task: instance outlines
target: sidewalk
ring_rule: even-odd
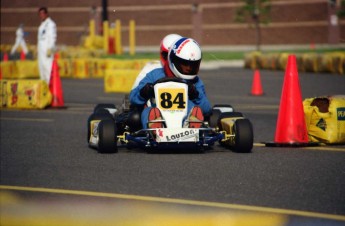
[[[220,60],[216,61],[202,61],[200,67],[201,70],[212,70],[222,68],[234,67],[243,68],[244,66],[244,60]]]

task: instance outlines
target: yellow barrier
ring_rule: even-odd
[[[10,108],[33,109],[42,109],[50,105],[52,100],[52,96],[49,90],[48,86],[44,81],[40,80],[0,80],[0,95],[1,93],[0,104],[1,108]]]
[[[152,58],[151,60],[149,59],[142,59],[138,60],[134,60],[133,64],[133,68],[131,69],[136,69],[141,70],[147,63],[152,61]]]
[[[309,140],[313,142],[321,142],[329,144],[345,144],[345,95],[334,95],[336,96],[325,97],[309,98],[304,100],[303,103],[306,122],[308,132]]]
[[[122,69],[132,69],[134,66],[134,61],[132,60],[127,60],[111,59],[107,59],[106,64],[106,68],[107,70]]]
[[[332,60],[331,61],[331,72],[334,73],[344,74],[345,60],[345,53],[341,52],[333,52],[335,53],[330,53],[329,56],[330,56]]]
[[[117,59],[91,58],[92,57],[86,57],[84,58],[75,58],[71,59],[67,58],[61,58],[57,60],[60,76],[63,78],[77,78],[81,79],[88,78],[104,78],[106,70],[116,70],[123,69],[125,70],[130,69],[137,70],[141,70],[147,62],[152,61],[148,59],[129,60]],[[39,78],[38,61],[25,60],[27,61],[13,61],[1,62],[1,74],[3,79],[20,79]]]
[[[328,72],[332,70],[332,56],[330,54],[326,54],[322,59],[320,65],[320,72]]]
[[[107,70],[124,69],[138,69],[136,70],[142,69],[145,64],[150,61],[153,61],[151,60],[146,59],[136,60],[129,60],[111,59],[107,59],[106,62],[105,66]]]
[[[286,68],[288,58],[289,54],[287,53],[281,53],[279,58],[278,61],[278,69],[283,70],[287,69]]]
[[[3,79],[11,79],[16,77],[17,75],[17,70],[16,65],[14,61],[8,61],[4,62],[1,62],[0,64],[1,70],[1,74]]]
[[[1,62],[1,69],[2,77],[5,79],[22,79],[35,78],[39,78],[38,64],[37,61],[27,60],[23,61],[13,61]]]
[[[24,61],[15,61],[16,66],[17,70],[17,76],[11,78],[20,79],[24,79],[33,78],[37,79],[39,78],[38,61],[26,60]]]
[[[314,53],[310,53],[296,54],[297,66],[298,70],[302,72],[325,72],[341,74],[345,74],[345,53],[341,52],[331,52],[322,54]],[[252,52],[245,55],[245,63],[244,67],[252,69],[261,69],[259,68],[268,69],[276,69],[285,70],[288,55],[293,53],[282,53],[278,54],[270,53]]]
[[[90,60],[91,68],[92,69],[91,76],[94,78],[104,78],[106,67],[106,60],[104,59],[99,58],[95,58]]]
[[[59,71],[59,73],[60,77],[64,78],[68,78],[72,77],[72,64],[71,60],[67,59],[59,59],[57,60]]]
[[[267,69],[278,69],[279,67],[279,54],[268,54],[263,57],[261,57],[258,61],[260,62],[261,60],[261,64],[262,68]]]
[[[100,56],[104,55],[104,50],[100,49],[89,49],[80,47],[68,46],[69,47],[61,48],[59,51],[61,59],[62,58],[84,58],[97,57],[102,57]],[[103,38],[101,37],[95,36],[95,40],[98,44],[99,38],[101,38],[102,44],[103,47]]]
[[[26,61],[13,61],[1,62],[1,70],[2,78],[5,79],[38,79],[39,77],[38,61],[28,60],[24,60]],[[72,66],[70,60],[66,59],[60,59],[58,60],[59,72],[61,77],[71,77],[72,73]]]
[[[89,59],[81,58],[75,58],[77,59],[73,59],[73,73],[72,73],[74,78],[87,78],[91,77],[91,71],[89,61]]]
[[[318,72],[320,71],[321,59],[320,55],[315,53],[305,53],[307,54],[302,54],[303,68],[301,68],[301,71],[312,72]]]
[[[106,70],[105,74],[104,81],[105,92],[110,93],[108,92],[112,92],[129,93],[138,74],[139,74],[140,70],[130,69],[120,69],[116,70]]]
[[[245,55],[245,62],[244,64],[245,68],[258,69],[262,67],[261,61],[262,59],[261,55],[262,56],[261,52],[257,52],[258,51],[254,52],[248,53]]]

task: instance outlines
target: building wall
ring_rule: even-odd
[[[234,19],[236,10],[241,4],[240,0],[149,0],[108,0],[108,16],[110,23],[120,20],[122,27],[122,41],[124,45],[128,45],[128,26],[131,19],[136,21],[136,42],[138,46],[154,46],[158,44],[163,36],[170,33],[176,33],[197,39],[202,45],[252,45],[256,42],[254,26],[247,23],[236,23]],[[74,45],[79,44],[82,36],[88,34],[88,21],[92,17],[91,6],[97,6],[97,13],[101,15],[101,0],[91,0],[87,1],[79,0],[72,1],[68,0],[1,0],[1,44],[13,44],[15,37],[15,31],[19,24],[23,22],[25,30],[29,34],[26,38],[29,44],[37,44],[37,29],[40,23],[37,11],[40,6],[47,6],[51,17],[56,23],[58,27],[58,45]],[[319,43],[324,44],[328,43],[328,0],[271,0],[271,22],[261,28],[262,44],[302,44]],[[339,20],[340,42],[345,43],[345,20]],[[193,12],[193,3],[198,3],[198,10]]]

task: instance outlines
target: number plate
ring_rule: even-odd
[[[171,129],[165,128],[158,128],[160,129],[156,129],[156,141],[159,142],[197,142],[199,139],[199,133],[198,129],[184,128],[175,128]]]
[[[165,110],[173,111],[186,109],[186,90],[182,88],[162,88],[158,89],[158,99],[157,104],[160,109]]]

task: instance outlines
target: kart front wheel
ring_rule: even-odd
[[[253,130],[251,122],[247,119],[237,119],[234,124],[235,142],[234,149],[236,152],[243,153],[250,153],[252,149],[253,145]]]
[[[209,119],[209,126],[212,128],[216,128],[218,125],[218,121],[221,114],[221,111],[218,109],[212,109],[212,113]]]
[[[87,121],[87,141],[89,144],[91,133],[92,133],[91,128],[91,121],[96,120],[102,120],[109,119],[113,119],[112,115],[108,112],[98,112],[96,113],[92,113],[89,117]]]
[[[240,112],[224,112],[226,113],[221,113],[218,118],[217,124],[220,130],[223,130],[224,129],[222,124],[221,121],[222,119],[229,118],[243,118],[243,114]]]
[[[103,153],[115,153],[118,151],[117,148],[117,129],[116,125],[114,121],[110,119],[101,120],[98,126],[99,137],[98,146],[98,152]]]

